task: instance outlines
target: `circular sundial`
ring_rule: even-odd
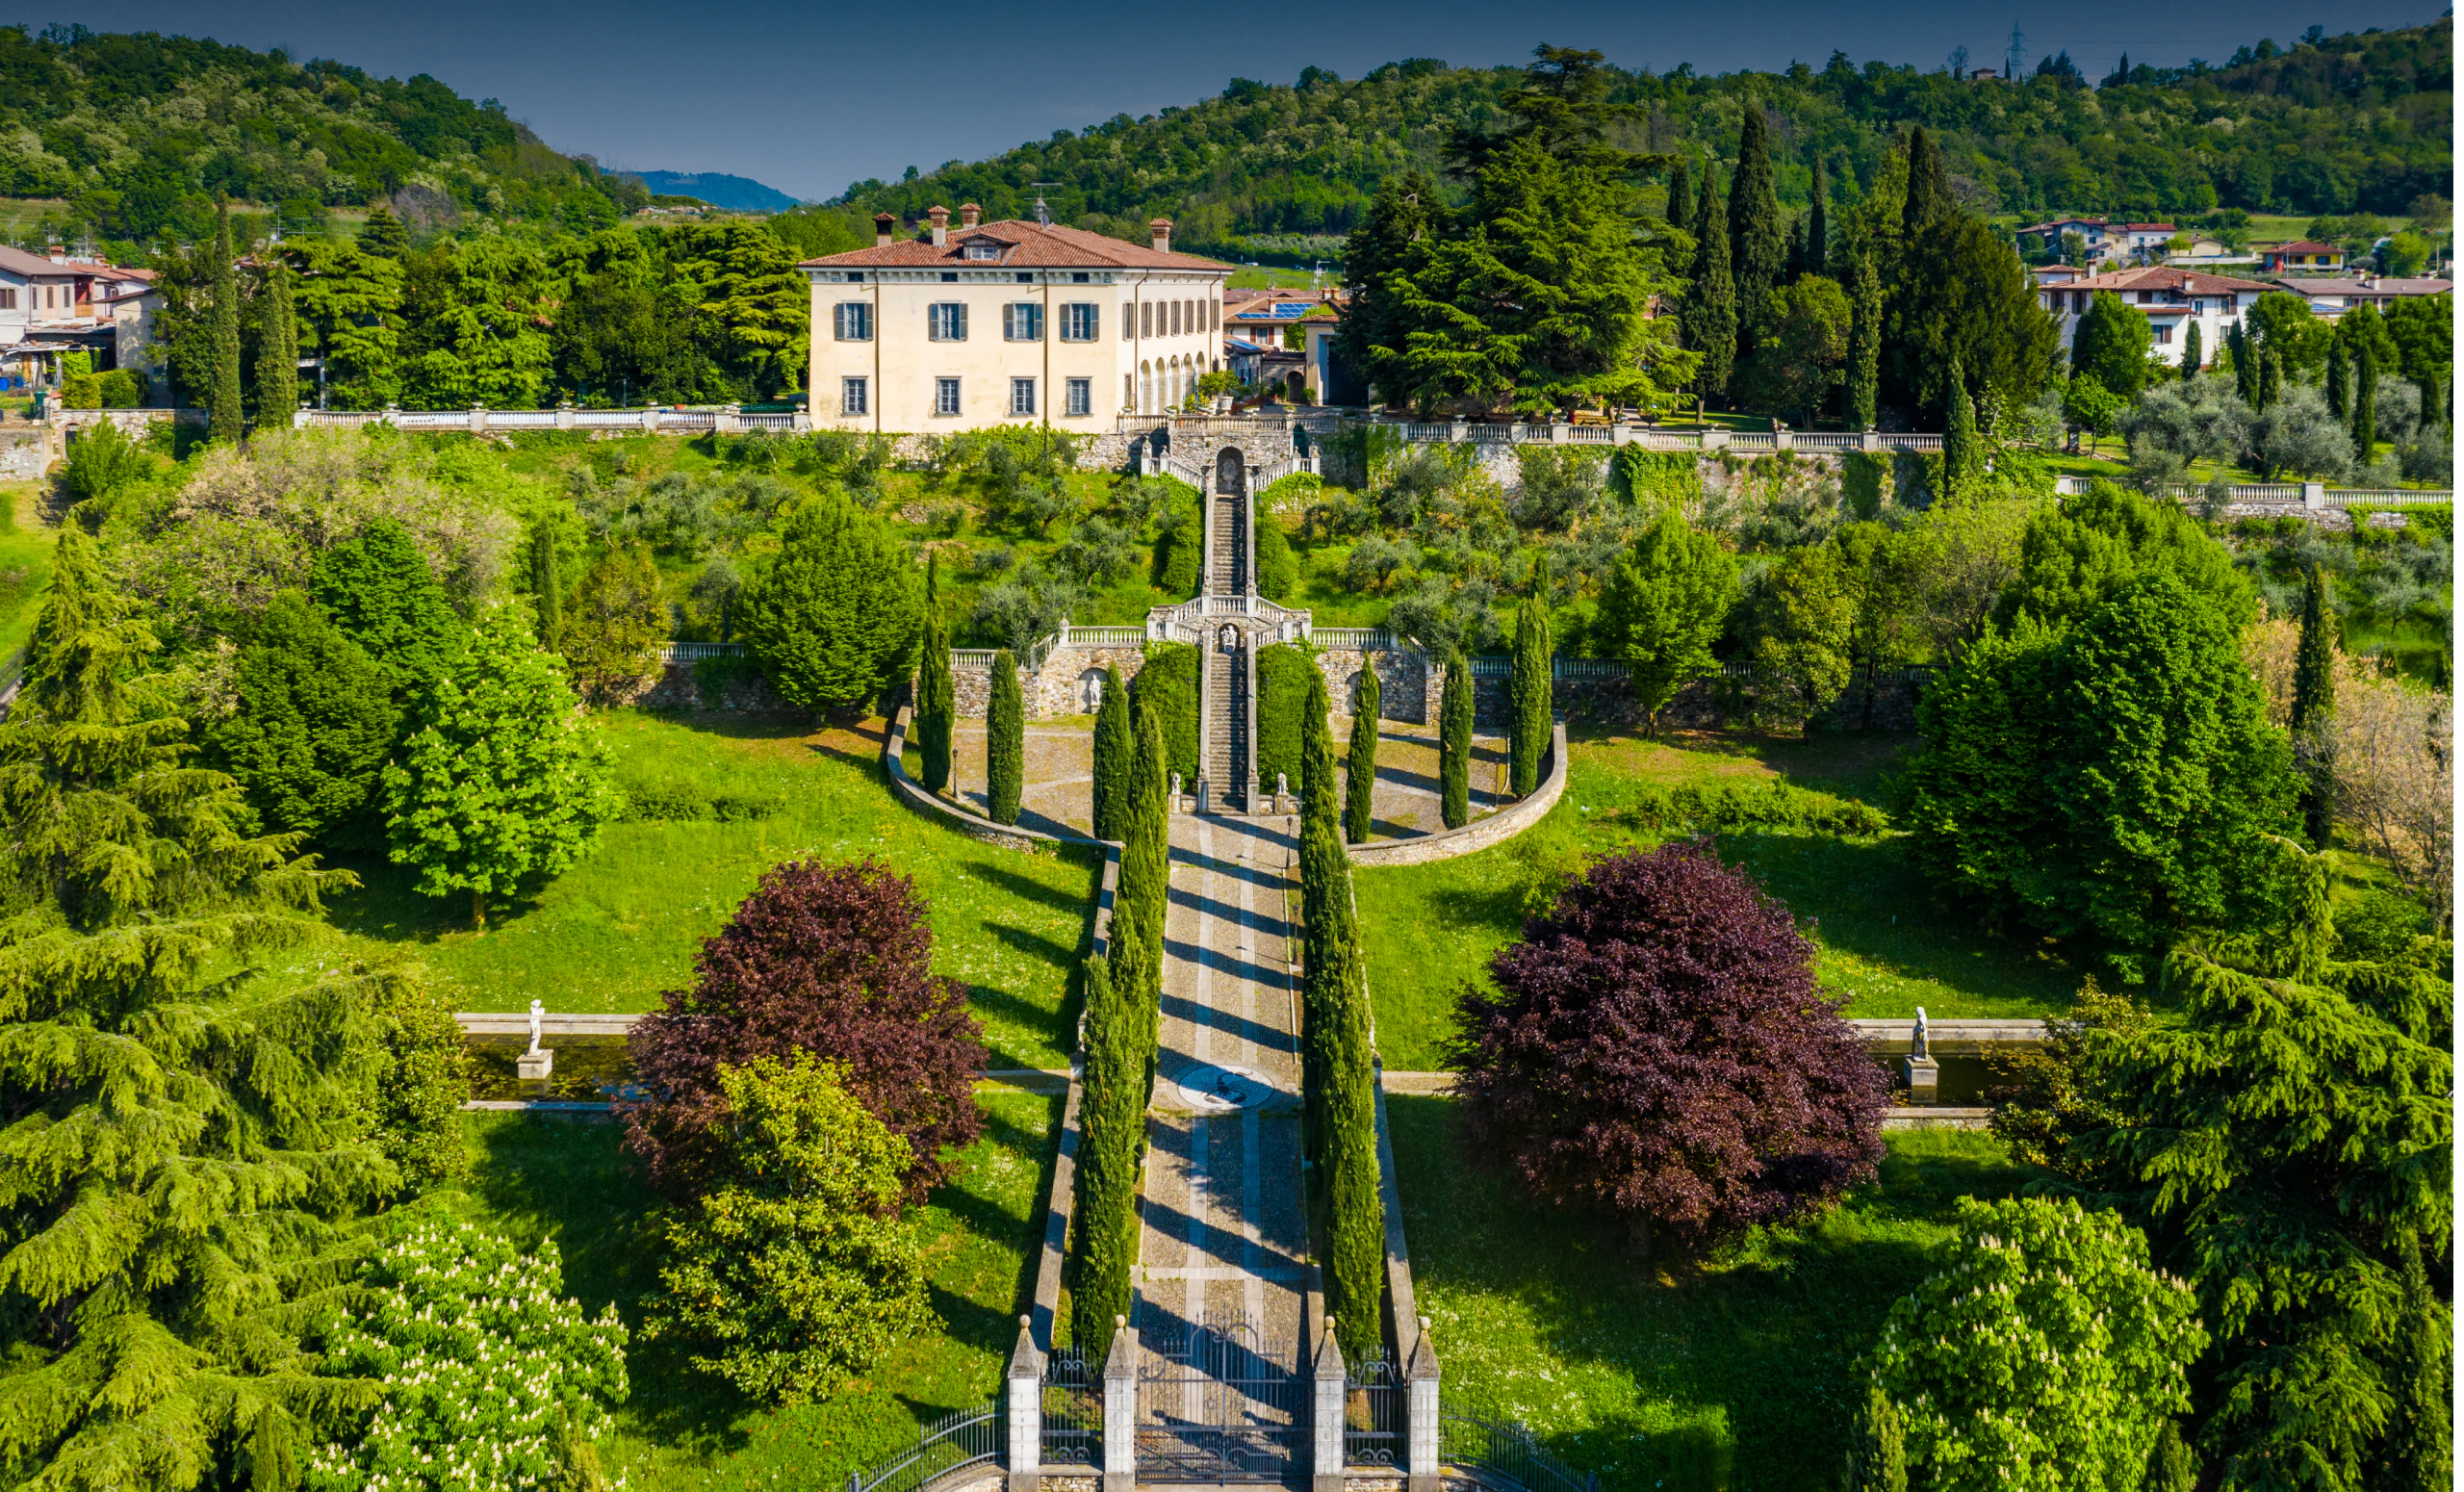
[[[1174,1081],[1189,1108],[1198,1112],[1231,1112],[1260,1104],[1272,1096],[1274,1090],[1261,1074],[1247,1068],[1201,1064],[1186,1070]]]

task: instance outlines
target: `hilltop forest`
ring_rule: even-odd
[[[1937,140],[1961,206],[1984,216],[2053,209],[2149,216],[2230,208],[2307,216],[2367,212],[2400,215],[2421,194],[2446,194],[2451,174],[2452,19],[2425,26],[2325,38],[2314,31],[2288,48],[2265,39],[2220,65],[2134,66],[2092,81],[2063,54],[2038,62],[2024,83],[1980,82],[1834,53],[1824,65],[1700,77],[1686,64],[1663,73],[1611,68],[1606,103],[1634,108],[1611,144],[1731,167],[1747,100],[1759,101],[1772,129],[1778,196],[1785,206],[1808,202],[1816,159],[1850,201],[1884,172],[1893,129],[1921,122]],[[1276,237],[1348,235],[1364,220],[1379,181],[1415,166],[1439,177],[1446,142],[1459,131],[1492,132],[1509,118],[1504,96],[1525,82],[1522,67],[1472,69],[1413,58],[1348,81],[1312,65],[1290,87],[1236,78],[1220,96],[1136,120],[1125,115],[975,164],[951,163],[900,183],[856,182],[841,200],[849,206],[914,218],[933,203],[979,202],[994,217],[1023,214],[1037,180],[1066,184],[1045,193],[1056,218],[1136,239],[1154,214],[1175,216],[1185,244],[1273,249]]]

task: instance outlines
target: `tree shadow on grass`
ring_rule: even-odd
[[[1535,1372],[1549,1382],[1542,1436],[1559,1454],[1616,1488],[1831,1485],[1844,1452],[1857,1368],[1894,1302],[1934,1270],[1959,1196],[2010,1196],[2029,1179],[1984,1136],[1927,1131],[1894,1139],[1877,1184],[1855,1190],[1839,1206],[1794,1227],[1758,1233],[1699,1259],[1636,1259],[1616,1220],[1535,1204],[1461,1135],[1455,1099],[1389,1095],[1400,1190],[1416,1281],[1439,1325],[1431,1342],[1445,1362],[1451,1331],[1458,1348],[1449,1397],[1513,1418]],[[1551,1431],[1547,1419],[1591,1426],[1578,1432]],[[1732,1478],[1713,1474],[1722,1458],[1733,1458]]]
[[[1093,887],[1091,883],[1087,891],[1078,893],[1022,874],[988,859],[975,859],[965,862],[965,871],[1012,895],[1057,911],[1085,913],[1091,906]],[[1082,870],[1091,870],[1089,851],[1068,848],[1062,852]]]

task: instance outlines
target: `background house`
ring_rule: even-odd
[[[2347,266],[2347,256],[2343,248],[2306,239],[2262,248],[2259,252],[2261,268],[2272,272],[2335,273],[2343,271]]]
[[[2055,315],[2062,343],[2067,349],[2080,321],[2097,293],[2110,293],[2148,317],[2154,331],[2156,355],[2178,366],[2182,359],[2189,325],[2198,325],[2203,355],[2209,359],[2223,343],[2226,327],[2238,322],[2260,296],[2278,288],[2275,284],[2232,278],[2168,267],[2149,267],[2084,276],[2049,284],[2040,280],[2039,302]]]

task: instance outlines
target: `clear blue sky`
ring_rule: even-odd
[[[1334,6],[995,5],[977,0],[701,5],[611,0],[589,4],[258,0],[243,5],[198,0],[48,0],[0,2],[0,13],[32,26],[77,21],[96,30],[171,32],[343,61],[387,76],[428,72],[471,98],[496,97],[555,147],[632,169],[728,170],[808,198],[835,195],[852,181],[996,153],[1030,138],[1215,95],[1235,75],[1286,84],[1310,64],[1351,77],[1404,56],[1437,57],[1461,66],[1521,62],[1539,41],[1598,48],[1619,64],[1667,70],[1689,61],[1700,73],[1823,63],[1832,51],[1933,68],[1963,44],[1979,66],[1998,61],[2015,18],[2034,57],[2066,49],[2092,78],[2110,70],[2118,53],[2157,65],[2223,59],[2265,35],[2287,43],[2315,22],[2331,31],[2421,24],[2445,12],[2434,0],[2360,0],[2000,9],[1938,0],[1854,4],[1778,0],[1551,6],[1463,0],[1388,0]]]

